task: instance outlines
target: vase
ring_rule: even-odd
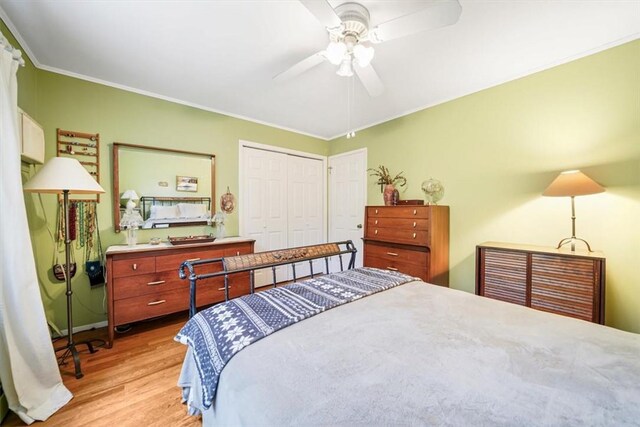
[[[137,231],[138,227],[136,226],[128,226],[126,232],[127,230],[126,237],[126,241],[128,246],[135,246],[137,243]]]
[[[395,188],[393,184],[387,184],[384,189],[383,194],[384,205],[386,206],[390,206],[394,205],[394,196]]]

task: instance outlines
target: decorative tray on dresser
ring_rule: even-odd
[[[545,311],[598,323],[604,324],[605,290],[605,258],[601,252],[571,251],[551,247],[493,242],[487,242],[477,246],[476,253],[476,294]]]
[[[253,253],[255,240],[229,237],[206,243],[186,244],[175,246],[168,243],[162,243],[158,245],[142,244],[131,247],[125,246],[110,246],[106,252],[109,348],[113,345],[115,327],[172,313],[187,310],[189,306],[189,281],[179,279],[178,268],[182,262],[188,260],[207,259]],[[223,277],[202,280],[197,295],[197,305],[202,306],[224,301],[224,292]],[[230,278],[230,297],[235,297],[249,293],[249,273],[239,273]],[[202,273],[215,272],[219,265],[207,265],[208,270]]]
[[[401,272],[420,278],[426,282],[445,286],[449,285],[449,206],[429,205],[427,206],[367,206],[365,212],[364,253],[364,265]]]

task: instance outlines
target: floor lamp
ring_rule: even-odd
[[[576,237],[575,224],[576,217],[575,212],[575,197],[600,193],[605,191],[605,189],[579,170],[572,170],[568,171],[562,172],[545,190],[542,196],[563,197],[571,197],[572,221],[572,233],[571,237],[565,238],[560,241],[557,247],[559,249],[564,245],[570,243],[572,252],[575,252],[575,242],[580,241],[586,244],[588,251],[592,252],[590,245],[586,240]]]
[[[70,268],[70,248],[71,242],[69,238],[69,194],[91,194],[104,193],[104,190],[82,165],[76,159],[61,157],[53,157],[23,186],[25,192],[63,194],[63,207],[65,230],[65,273],[67,308],[67,345],[55,349],[56,353],[65,349],[65,355],[61,358],[64,359],[69,353],[73,357],[75,369],[75,375],[78,379],[84,377],[81,368],[79,354],[75,346],[81,344],[86,344],[90,352],[94,352],[91,342],[74,342],[73,335],[72,304],[72,295],[71,278],[69,274]]]

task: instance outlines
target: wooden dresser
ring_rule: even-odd
[[[189,281],[179,279],[178,268],[183,261],[188,260],[217,258],[252,253],[254,248],[254,240],[241,238],[226,238],[209,243],[174,246],[168,243],[157,245],[113,246],[106,250],[109,347],[113,345],[115,327],[121,325],[152,318],[189,309]],[[223,277],[198,281],[197,305],[202,306],[224,301]],[[235,297],[249,293],[249,280],[248,273],[230,276],[230,297]],[[221,265],[207,265],[207,270],[199,270],[198,273],[214,272],[221,269]]]
[[[364,265],[401,272],[420,278],[426,282],[447,286],[449,282],[449,206],[367,206],[365,212],[364,253]]]
[[[476,294],[525,306],[540,310],[604,324],[605,282],[605,259],[601,252],[572,251],[528,245],[489,242],[476,246]]]

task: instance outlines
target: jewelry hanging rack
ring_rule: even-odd
[[[82,164],[98,183],[100,182],[100,139],[99,134],[95,134],[57,129],[57,147],[56,152],[58,157],[70,157],[75,158]],[[100,194],[97,194],[91,198],[73,199],[73,201],[81,201],[100,202]]]

